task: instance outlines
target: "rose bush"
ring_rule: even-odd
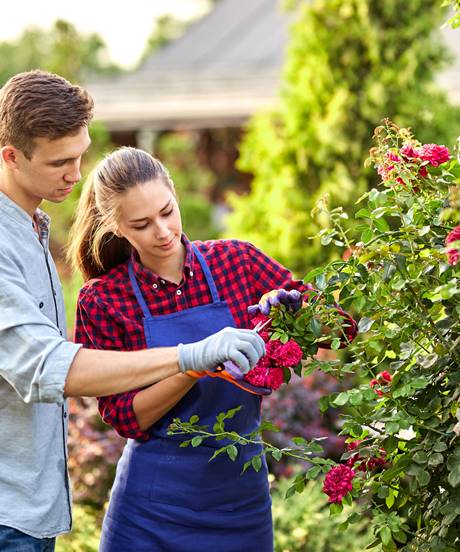
[[[320,232],[323,246],[331,243],[344,249],[344,258],[314,270],[305,276],[330,304],[335,300],[344,308],[357,314],[361,336],[350,345],[348,359],[313,360],[302,372],[308,374],[317,369],[341,379],[353,373],[360,385],[319,399],[322,411],[332,407],[343,408],[341,433],[351,445],[339,464],[316,455],[322,450],[317,441],[294,438],[295,448],[279,447],[264,441],[264,453],[278,460],[285,455],[309,460],[311,466],[296,477],[287,495],[303,491],[308,480],[325,473],[324,490],[329,496],[331,512],[338,513],[355,499],[364,514],[371,516],[376,545],[386,551],[446,552],[460,549],[460,295],[458,259],[460,255],[460,166],[458,153],[436,144],[421,145],[409,132],[387,121],[375,131],[375,146],[371,151],[370,161],[382,177],[382,187],[366,192],[359,201],[364,206],[355,214],[360,224],[346,231],[341,222],[348,217],[340,208],[327,212],[332,226]],[[178,421],[172,431],[201,433],[195,446],[208,436],[226,436],[224,413],[212,430]],[[248,441],[260,440],[260,435],[254,433],[246,436],[230,435],[236,448]],[[342,528],[360,518],[353,513]],[[260,466],[260,458],[250,463],[255,470]],[[270,422],[263,422],[263,430],[270,426]]]

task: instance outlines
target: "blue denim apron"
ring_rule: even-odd
[[[199,447],[178,447],[188,436],[167,436],[167,429],[173,418],[178,417],[187,422],[194,413],[200,417],[200,424],[213,426],[217,414],[242,404],[241,410],[225,424],[228,429],[246,433],[256,429],[260,422],[260,398],[244,391],[226,381],[215,378],[203,377],[198,380],[190,391],[162,418],[150,428],[150,439],[145,442],[129,440],[119,462],[108,511],[104,520],[100,550],[104,552],[150,551],[173,552],[203,552],[214,550],[221,552],[239,552],[246,550],[273,551],[273,535],[269,489],[265,459],[259,472],[250,469],[241,475],[244,463],[261,450],[257,445],[240,446],[236,461],[232,462],[225,453],[208,462],[215,450],[225,445],[225,441],[207,441]],[[132,265],[129,266],[130,281],[144,314],[143,322],[147,347],[164,347],[201,340],[227,326],[235,327],[234,319],[226,302],[220,300],[216,286],[206,262],[197,247],[193,245],[194,253],[201,266],[212,295],[212,303],[180,311],[167,315],[151,316],[135,278]]]

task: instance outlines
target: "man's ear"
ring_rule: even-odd
[[[18,165],[18,158],[19,150],[13,146],[9,145],[5,145],[0,150],[0,157],[3,164],[13,170],[17,169]]]

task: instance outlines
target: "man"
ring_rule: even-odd
[[[93,114],[93,101],[86,91],[58,76],[39,71],[17,74],[0,90],[0,452],[0,551],[46,551],[54,549],[55,535],[71,529],[71,504],[66,459],[67,408],[64,397],[108,395],[148,385],[179,372],[210,370],[226,360],[232,360],[246,373],[264,353],[263,340],[253,331],[228,328],[202,341],[177,347],[130,352],[88,350],[66,340],[63,298],[57,273],[48,249],[49,217],[37,208],[43,199],[61,203],[80,179],[80,160],[90,145],[88,126]]]

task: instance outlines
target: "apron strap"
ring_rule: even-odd
[[[151,315],[138,284],[137,280],[134,274],[134,271],[132,263],[130,259],[128,266],[129,278],[138,302],[142,309],[144,317],[150,317]]]
[[[217,303],[221,301],[213,278],[210,270],[203,256],[195,244],[192,244],[193,250],[200,264],[204,274],[213,299],[213,303]],[[130,259],[128,266],[129,278],[136,297],[145,317],[150,317],[151,315],[150,311],[145,301],[135,276],[132,261]]]
[[[213,278],[210,270],[203,256],[196,245],[192,244],[193,250],[200,264],[206,279],[209,288],[212,296],[213,302],[214,303],[220,302],[220,298]]]

